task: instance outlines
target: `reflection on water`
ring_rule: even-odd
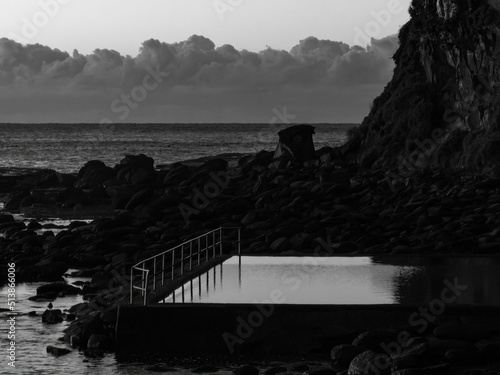
[[[185,284],[162,302],[225,303],[266,303],[273,302],[293,304],[388,304],[421,305],[428,304],[432,299],[441,298],[443,289],[454,289],[449,285],[459,285],[459,296],[454,303],[473,305],[493,305],[500,306],[500,296],[496,288],[500,283],[500,257],[453,257],[449,258],[409,256],[395,256],[314,258],[310,257],[258,257],[244,256],[232,258]]]

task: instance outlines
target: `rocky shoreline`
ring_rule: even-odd
[[[128,156],[113,168],[96,161],[88,162],[75,177],[50,171],[11,179],[11,197],[4,207],[9,210],[37,209],[41,212],[51,205],[57,210],[92,213],[93,208],[108,214],[89,222],[75,221],[56,235],[49,230],[37,235],[38,223],[32,222],[27,226],[7,214],[0,215],[0,256],[3,263],[16,262],[17,281],[59,281],[69,268],[81,270],[73,276],[85,276],[93,278],[80,289],[55,283],[44,286],[34,298],[49,301],[68,293],[81,293],[86,301],[73,307],[67,315],[53,309],[44,313],[43,322],[56,324],[64,319],[76,319],[65,332],[64,341],[94,357],[113,350],[114,329],[118,304],[128,303],[128,270],[136,262],[210,230],[223,226],[241,226],[244,254],[320,255],[355,255],[382,254],[500,255],[500,219],[497,214],[500,203],[500,180],[483,176],[461,175],[449,172],[425,169],[409,177],[395,179],[396,171],[364,170],[348,158],[345,148],[325,148],[317,152],[318,160],[301,163],[286,158],[274,159],[273,152],[264,151],[241,157],[236,166],[221,158],[213,158],[194,165],[178,163],[155,170],[153,160],[144,155]],[[491,345],[498,345],[498,330],[489,335]]]

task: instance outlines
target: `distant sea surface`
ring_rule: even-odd
[[[154,158],[156,165],[167,164],[175,162],[227,153],[253,153],[263,150],[274,150],[278,142],[277,132],[291,125],[271,124],[130,124],[105,126],[84,124],[0,124],[0,168],[46,168],[65,173],[77,172],[88,160],[100,160],[110,166],[117,164],[125,155],[142,153]],[[317,150],[325,146],[336,147],[346,142],[346,132],[353,124],[314,124],[315,128],[314,142]]]

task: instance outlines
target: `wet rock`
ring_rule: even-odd
[[[60,348],[52,346],[47,346],[46,351],[48,351],[46,352],[55,356],[60,356],[65,355],[71,353],[71,350],[63,348]]]
[[[42,315],[42,322],[49,324],[55,324],[63,322],[63,315],[61,310],[57,309],[53,310],[46,310]]]
[[[277,239],[271,243],[270,248],[275,252],[280,252],[286,249],[286,248],[288,244],[288,240],[286,237],[282,237]]]
[[[370,350],[368,350],[360,354],[353,359],[350,364],[348,371],[348,375],[372,375],[389,374],[392,372],[390,370],[391,364],[390,360],[388,356],[384,354],[380,354]]]
[[[472,353],[476,352],[477,350],[470,342],[461,340],[442,340],[434,339],[429,341],[429,348],[431,352],[435,354],[444,358],[446,354],[449,350],[463,350],[468,351]]]
[[[365,349],[356,346],[350,345],[338,345],[332,349],[330,356],[333,364],[337,367],[348,367],[352,360],[357,356],[365,351]]]
[[[132,210],[136,208],[149,202],[153,195],[154,191],[150,189],[144,189],[134,194],[125,207],[126,210]]]
[[[304,363],[294,363],[289,366],[290,371],[295,372],[305,372],[310,370],[310,366],[308,364]]]
[[[27,229],[30,230],[37,230],[42,228],[42,225],[36,221],[35,220],[31,220],[29,224],[27,225]]]
[[[94,160],[86,163],[80,170],[78,174],[78,179],[74,186],[77,188],[94,188],[103,186],[104,182],[116,178],[115,173],[113,169],[107,166],[101,161]]]
[[[259,374],[259,370],[255,367],[250,365],[244,365],[238,368],[233,371],[234,375],[257,375]]]
[[[0,224],[10,223],[15,222],[15,220],[13,216],[9,214],[0,214]]]
[[[112,345],[111,341],[108,335],[104,334],[92,334],[89,338],[87,342],[87,349],[90,350],[95,350],[106,351],[111,349]]]
[[[30,192],[23,192],[13,196],[5,203],[4,208],[6,210],[11,210],[16,211],[20,209],[21,203],[24,199],[30,196]]]
[[[215,372],[219,371],[219,368],[213,365],[208,365],[204,366],[201,366],[191,370],[191,372],[196,373],[204,373]]]
[[[150,365],[145,367],[144,370],[151,372],[173,372],[177,371],[176,369],[171,367],[167,365],[161,364],[153,364],[155,365]]]
[[[280,373],[284,373],[288,371],[286,367],[280,366],[276,367],[273,367],[265,370],[264,373],[266,375],[274,375]]]
[[[384,331],[370,331],[364,332],[357,336],[352,343],[353,346],[359,347],[367,349],[374,351],[384,351],[380,344],[386,344],[390,342],[397,342],[398,333],[394,331]]]
[[[80,293],[81,289],[78,288],[65,283],[51,283],[49,284],[45,284],[37,288],[37,296],[39,295],[43,295],[49,293],[54,293],[59,294],[61,293],[65,295],[76,295]]]
[[[478,328],[467,324],[455,323],[445,323],[435,328],[433,333],[438,339],[447,340],[463,340],[473,342],[488,338],[489,336],[489,330]]]
[[[321,368],[323,369],[319,369],[311,371],[307,374],[312,375],[337,375],[337,373],[335,370],[326,368]]]

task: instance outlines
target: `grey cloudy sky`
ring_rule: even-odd
[[[398,45],[394,35],[408,19],[409,0],[64,0],[0,0],[0,75],[0,122],[268,122],[274,116],[273,109],[287,107],[296,122],[359,122],[367,114],[370,103],[381,91],[392,75],[393,64],[391,57]]]

